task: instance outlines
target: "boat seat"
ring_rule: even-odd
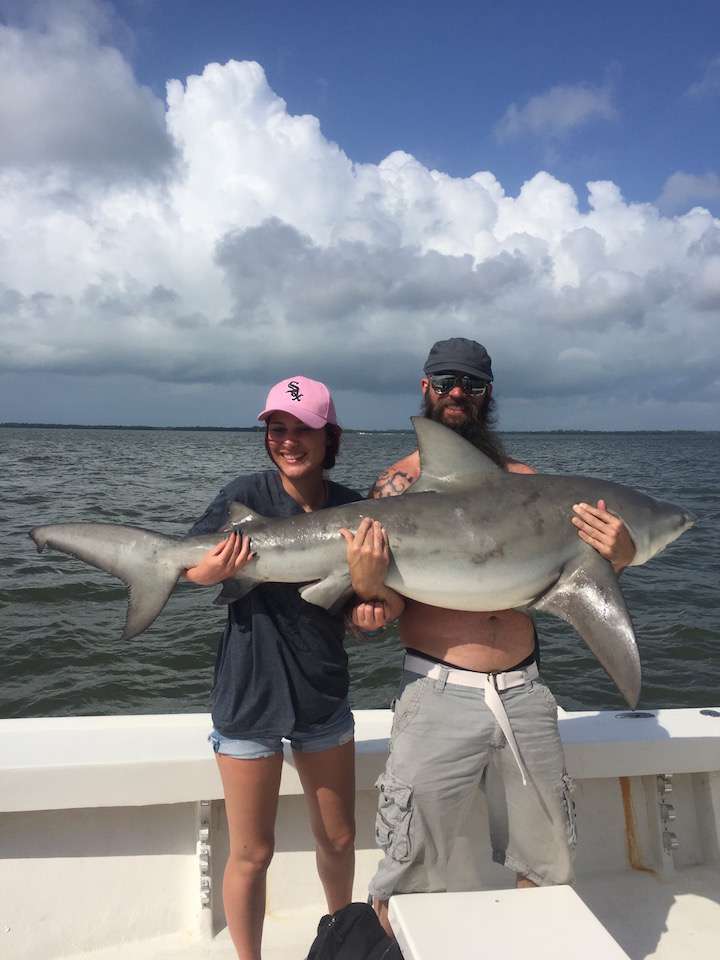
[[[626,954],[570,886],[555,886],[529,889],[509,889],[451,893],[406,894],[392,897],[389,904],[389,918],[405,960],[436,960],[441,956],[454,960],[478,960],[482,958],[501,957],[505,960],[552,960],[581,958],[585,960],[630,960]]]

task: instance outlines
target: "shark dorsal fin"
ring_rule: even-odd
[[[239,501],[235,501],[229,506],[226,524],[222,529],[225,532],[237,526],[244,526],[254,522],[267,519]]]
[[[420,460],[420,474],[418,480],[413,483],[408,492],[422,492],[446,490],[465,486],[470,478],[475,485],[485,479],[494,478],[504,474],[503,470],[488,457],[451,429],[439,423],[423,417],[413,417],[412,421],[416,434]]]

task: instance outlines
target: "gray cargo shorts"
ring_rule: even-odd
[[[536,678],[500,694],[527,773],[527,785],[523,785],[520,769],[496,720],[485,703],[484,691],[404,671],[395,709],[387,767],[376,783],[379,792],[375,839],[385,854],[369,887],[371,895],[385,901],[395,893],[445,891],[447,866],[457,834],[478,786],[486,793],[493,860],[543,886],[573,882],[572,860],[576,837],[572,782],[565,771],[563,750],[558,730],[556,701],[547,687]]]

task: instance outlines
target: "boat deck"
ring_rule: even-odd
[[[0,957],[18,960],[235,960],[222,909],[222,874],[229,844],[220,779],[206,741],[209,719],[205,714],[143,717],[61,718],[0,721]],[[579,835],[576,862],[578,896],[631,960],[720,957],[720,708],[697,710],[561,714],[560,725],[569,773],[574,776]],[[302,789],[290,751],[282,772],[275,854],[268,876],[268,901],[263,953],[265,960],[304,960],[324,910]],[[357,823],[355,900],[363,899],[380,854],[375,845],[376,780],[385,763],[391,717],[389,711],[357,711],[356,788]],[[453,892],[509,889],[514,876],[491,860],[484,798],[479,790],[449,862],[448,883]],[[508,924],[505,960],[528,956],[528,941],[543,943],[543,924]],[[563,958],[586,958],[587,911],[572,907],[548,920],[577,930],[577,952],[561,950]],[[471,899],[479,933],[491,923],[486,896]],[[528,914],[544,915],[538,891],[526,890],[517,896],[538,897]],[[465,941],[485,956],[473,925]],[[416,907],[404,916],[412,927],[418,914]]]
[[[577,893],[632,960],[685,960],[689,957],[708,958],[720,953],[720,867],[699,866],[677,871],[670,882],[647,873],[630,872],[579,880],[575,888]],[[187,933],[140,941],[130,941],[122,945],[88,952],[63,955],[62,960],[235,960],[235,954],[226,929],[210,942],[200,942]],[[318,906],[273,914],[266,918],[263,952],[264,960],[303,960],[312,941],[324,907]],[[505,960],[512,960],[525,954],[508,952],[512,942],[512,933],[508,932]],[[584,945],[579,942],[577,957],[584,956]],[[523,891],[523,896],[533,896],[533,891]],[[482,926],[482,916],[477,916],[478,928]],[[541,937],[539,929],[534,935]]]

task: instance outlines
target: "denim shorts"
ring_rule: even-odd
[[[288,740],[293,750],[303,752],[320,752],[344,745],[354,738],[354,720],[347,698],[341,705],[326,722],[302,729],[294,728],[286,738],[280,736],[238,739],[226,737],[213,728],[208,738],[215,753],[240,759],[257,759],[266,758],[283,752],[283,738]]]
[[[528,775],[526,786],[499,724],[485,703],[484,690],[435,680],[406,670],[395,707],[390,756],[378,783],[379,797],[375,839],[385,854],[370,884],[371,895],[386,901],[392,894],[446,890],[448,860],[473,793],[480,789],[486,794],[493,859],[539,885],[572,883],[574,849],[576,837],[572,782],[566,773],[557,720],[557,705],[549,689],[536,678],[500,694]]]

